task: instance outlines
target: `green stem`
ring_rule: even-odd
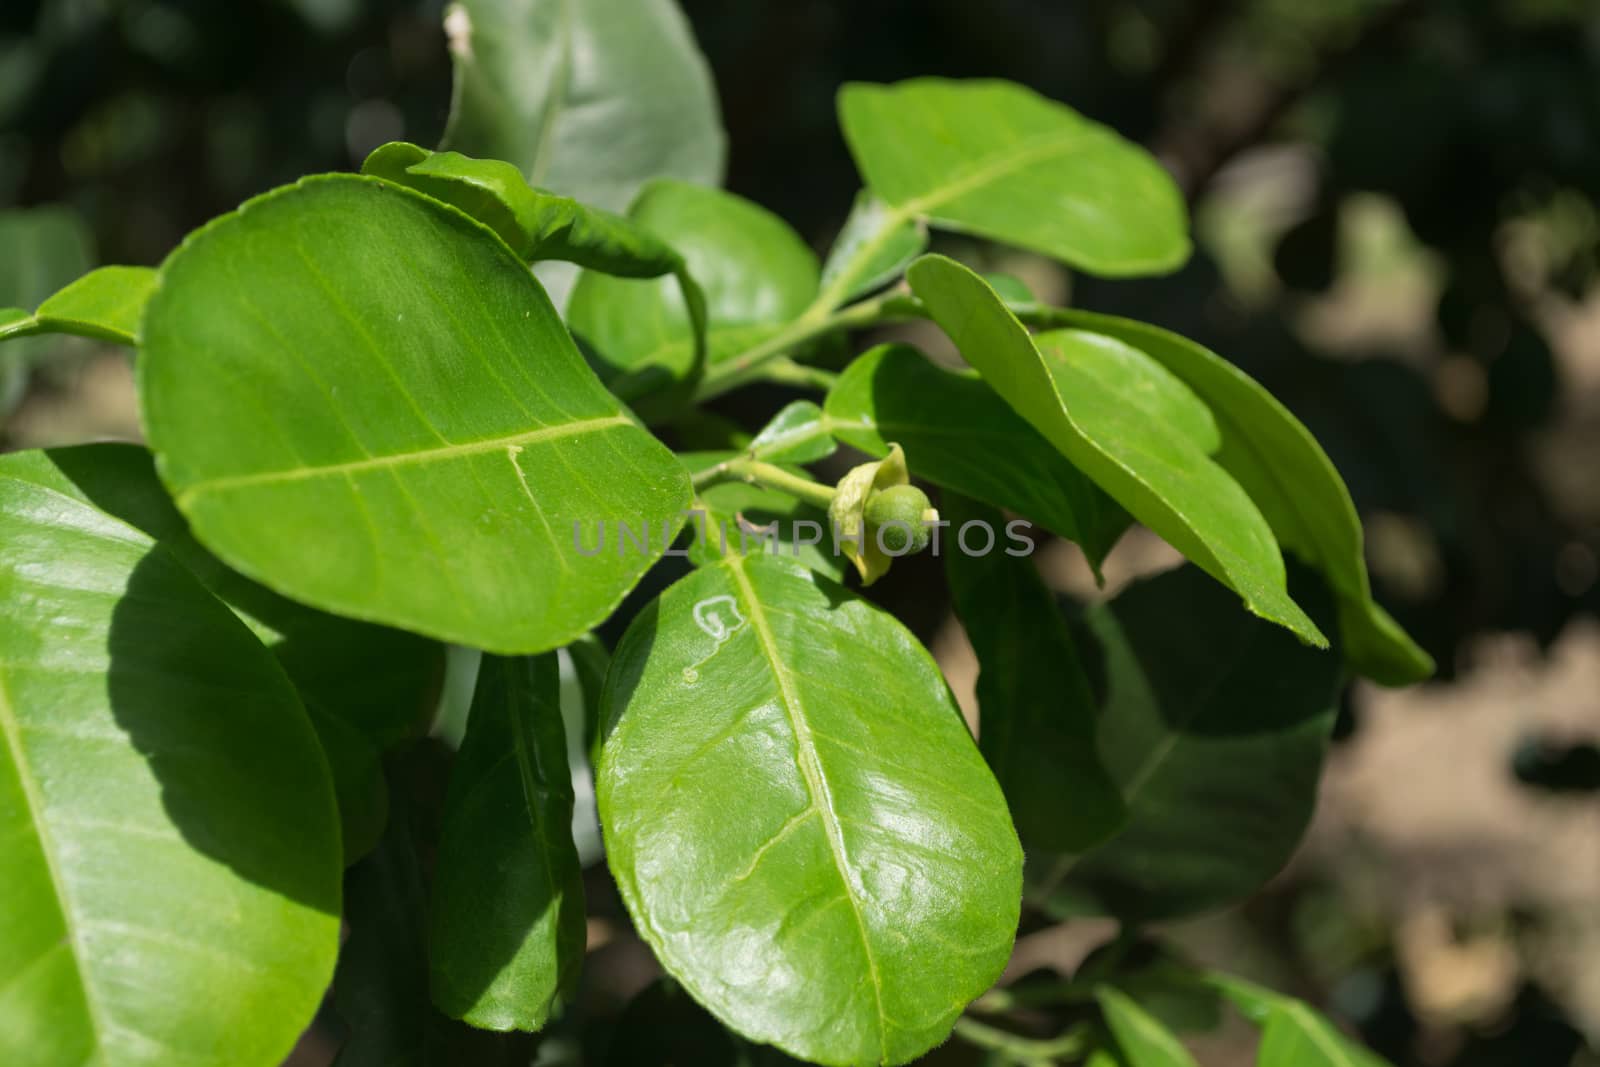
[[[839,331],[864,327],[888,320],[884,310],[885,297],[877,297],[830,313],[823,304],[817,304],[775,335],[732,358],[709,366],[693,398],[698,402],[703,402],[758,378],[766,365],[808,341]]]
[[[689,271],[686,263],[679,257],[672,273],[675,278],[688,313],[693,334],[693,353],[691,365],[687,378],[690,383],[696,382],[704,375],[708,357],[708,335],[709,325],[704,294]]]
[[[1085,1050],[1090,1028],[1088,1024],[1080,1024],[1053,1038],[1045,1039],[1029,1038],[962,1016],[955,1024],[955,1033],[973,1045],[1000,1053],[1013,1060],[1026,1064],[1053,1063],[1057,1058],[1075,1055]]]
[[[698,402],[710,399],[759,377],[759,368],[808,340],[840,330],[856,328],[906,317],[892,291],[838,310],[834,310],[852,284],[862,263],[868,261],[899,227],[915,216],[895,209],[886,213],[877,232],[856,249],[851,259],[828,286],[820,291],[809,307],[788,327],[768,340],[728,360],[709,367],[696,389],[693,399]],[[820,384],[819,378],[793,384]]]
[[[840,377],[838,373],[821,368],[800,364],[787,357],[780,357],[767,365],[762,376],[766,381],[801,388],[813,389],[824,393],[828,392]]]
[[[831,503],[836,492],[834,488],[793,473],[773,464],[747,458],[736,458],[722,462],[692,475],[692,484],[696,491],[724,481],[739,480],[773,489],[824,509]]]

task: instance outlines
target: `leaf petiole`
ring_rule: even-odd
[[[1040,1039],[1028,1038],[964,1016],[956,1021],[954,1033],[975,1046],[999,1053],[1012,1061],[1030,1065],[1051,1063],[1062,1057],[1071,1056],[1084,1051],[1087,1045],[1091,1028],[1087,1023],[1077,1024],[1054,1038]]]
[[[899,308],[889,308],[890,293],[830,313],[824,304],[818,303],[778,333],[731,358],[708,367],[694,397],[696,402],[703,402],[762,377],[761,371],[768,364],[808,341],[839,331],[861,328],[904,317]]]
[[[822,368],[802,364],[788,357],[775,360],[767,365],[763,377],[766,381],[801,389],[810,389],[826,394],[840,378],[839,373]]]
[[[826,509],[832,501],[836,491],[833,487],[824,485],[803,476],[794,474],[776,465],[748,458],[734,458],[693,474],[692,483],[696,491],[721,482],[739,480],[779,491],[816,506]]]

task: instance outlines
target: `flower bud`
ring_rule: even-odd
[[[870,535],[880,541],[886,552],[897,555],[920,552],[928,546],[931,535],[931,524],[938,516],[924,492],[913,485],[903,484],[890,487],[873,493],[866,502],[864,516]]]

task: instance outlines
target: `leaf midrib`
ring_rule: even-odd
[[[972,169],[960,177],[900,204],[891,204],[884,200],[887,209],[881,217],[878,230],[859,245],[834,278],[820,290],[816,299],[803,317],[819,315],[832,309],[849,289],[862,264],[871,260],[894,236],[902,225],[930,215],[938,208],[969,191],[1057,155],[1065,155],[1093,136],[1076,129],[1072,133],[1026,142],[1013,152],[1003,154],[989,163]]]
[[[728,559],[727,566],[749,611],[749,619],[778,688],[780,699],[796,740],[798,764],[814,809],[818,812],[836,869],[856,923],[868,967],[878,1020],[880,1063],[887,1060],[887,1019],[883,1004],[881,977],[858,899],[855,895],[838,815],[831,806],[831,792],[821,769],[810,726],[783,661],[764,609],[746,573],[744,558],[736,556]]]
[[[971,190],[1058,155],[1064,155],[1094,137],[1079,130],[1025,142],[1014,151],[1001,154],[991,162],[975,168],[954,179],[896,207],[895,212],[904,214],[909,218],[927,214]]]
[[[543,427],[522,433],[413,451],[366,457],[360,460],[220,477],[195,482],[181,491],[176,499],[181,507],[199,495],[259,485],[298,481],[439,461],[518,448],[533,443],[600,431],[612,427],[633,425],[624,414],[578,420],[560,425]]]
[[[78,976],[86,1010],[90,1018],[94,1048],[84,1065],[104,1061],[101,1033],[108,1029],[95,998],[81,944],[71,917],[70,897],[43,819],[44,803],[21,743],[21,731],[10,697],[4,672],[0,670],[0,730],[12,755],[12,759],[33,823],[34,831],[44,860]]]

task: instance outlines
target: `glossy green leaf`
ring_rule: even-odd
[[[164,480],[200,541],[226,562],[280,592],[320,608],[502,653],[542,651],[570,641],[606,617],[662,550],[689,503],[688,479],[672,455],[630,419],[587,369],[557,315],[524,264],[477,223],[414,192],[368,177],[326,176],[270,193],[201,230],[168,260],[145,316],[139,370],[144,422]],[[653,531],[649,552],[580,556],[574,528],[626,521]]]
[[[774,463],[811,463],[830,456],[837,448],[828,418],[816,403],[806,400],[799,400],[786,404],[750,442],[749,449],[751,457]]]
[[[1096,996],[1121,1053],[1129,1067],[1198,1067],[1197,1063],[1177,1038],[1159,1021],[1126,995],[1111,987],[1101,987],[1096,990]]]
[[[980,666],[976,689],[980,718],[980,748],[1003,789],[1024,846],[1058,852],[1083,850],[1106,838],[1120,826],[1124,817],[1123,794],[1102,763],[1096,745],[1096,707],[1088,679],[1054,597],[1029,559],[1010,555],[999,547],[981,557],[948,545],[943,554],[954,607],[973,646]],[[1005,526],[1003,514],[951,494],[943,495],[941,515],[949,524],[947,543],[967,522],[984,522],[997,532]]]
[[[857,196],[850,214],[835,241],[822,270],[823,303],[831,309],[869,294],[898,278],[910,263],[926,249],[928,241],[926,225],[919,219],[909,218],[896,213],[870,191],[862,190]]]
[[[920,78],[891,85],[849,84],[839,94],[839,112],[846,139],[867,186],[895,209],[900,220],[924,218],[934,226],[966,232],[1030,249],[1101,276],[1124,276],[1168,272],[1182,264],[1190,252],[1185,206],[1175,183],[1155,159],[1108,128],[1022,86],[1000,81]]]
[[[1098,566],[1130,521],[1126,513],[975,375],[942,370],[907,345],[884,345],[868,351],[848,367],[827,397],[828,429],[843,442],[873,455],[886,455],[891,441],[901,443],[912,471],[941,486],[975,498],[993,506],[1010,508],[1061,536],[1080,543],[1093,566]]]
[[[844,554],[834,551],[828,512],[781,491],[738,481],[727,481],[697,490],[695,509],[703,514],[690,520],[694,538],[687,549],[689,558],[698,565],[713,563],[729,555],[769,552],[786,556],[835,581],[843,581],[849,563]],[[690,470],[700,471],[743,454],[727,452],[680,453],[680,458]],[[787,468],[792,473],[804,473],[797,468]]]
[[[607,728],[599,771],[599,800],[612,869],[635,924],[669,972],[726,1024],[746,1036],[822,1064],[904,1063],[945,1038],[964,1005],[991,985],[1008,957],[1017,921],[1021,853],[1000,790],[983,762],[931,657],[898,621],[790,560],[748,556],[701,569],[671,587],[635,621],[616,650],[604,700]]]
[[[290,601],[227,568],[196,542],[158,481],[149,453],[141,447],[122,444],[100,444],[19,454],[8,461],[11,476],[78,499],[137,528],[156,541],[232,610],[275,655],[301,697],[330,766],[340,811],[347,864],[373,847],[386,819],[387,797],[379,758],[384,748],[421,733],[436,701],[443,665],[443,647],[417,636],[329,615]]]
[[[804,312],[818,292],[819,269],[814,253],[785,222],[752,202],[718,190],[667,180],[652,182],[629,209],[629,218],[679,251],[704,293],[709,327],[709,361],[714,364],[754,344]],[[601,377],[611,380],[625,373],[643,375],[650,388],[688,376],[693,362],[692,323],[681,293],[670,280],[629,280],[587,270],[579,279],[568,307],[568,324],[598,353]],[[620,395],[634,394],[613,382]]]
[[[1350,495],[1336,468],[1304,425],[1254,380],[1217,355],[1190,340],[1157,327],[1117,317],[1067,310],[1049,312],[1053,322],[1114,337],[1141,350],[1181,379],[1212,408],[1223,438],[1215,460],[1245,489],[1270,524],[1279,544],[1319,569],[1339,597],[1339,626],[1345,655],[1356,671],[1384,685],[1408,685],[1431,676],[1435,664],[1373,600],[1363,554],[1361,525]]]
[[[455,68],[455,88],[444,146],[476,157],[511,161],[533,184],[614,211],[622,211],[647,181],[663,176],[706,185],[720,184],[725,148],[715,90],[685,19],[672,0],[456,0],[445,21]]]
[[[331,973],[338,944],[340,847],[333,791],[315,737],[288,680],[250,632],[163,548],[137,530],[69,496],[11,474],[27,456],[0,460],[0,751],[0,1063],[76,1067],[82,1063],[270,1067],[280,1063],[317,1008]]]
[[[430,916],[431,989],[434,1003],[448,1014],[487,1030],[540,1030],[558,1003],[572,991],[584,953],[585,919],[580,867],[572,836],[573,795],[559,696],[558,666],[554,653],[538,657],[484,657],[464,739],[452,773],[440,837]]]
[[[92,236],[77,215],[67,208],[51,206],[0,212],[0,304],[0,338],[32,326],[32,315],[27,312],[89,269],[92,262]],[[0,346],[0,414],[8,413],[20,399],[30,365],[50,354],[59,342],[53,337],[42,337],[27,341],[14,341]]]
[[[140,267],[109,266],[97,269],[72,282],[42,303],[34,314],[19,318],[13,313],[0,322],[0,340],[44,334],[68,334],[128,345],[135,344],[140,319],[145,305],[156,284],[156,270]]]
[[[989,385],[1073,463],[1135,517],[1218,580],[1238,592],[1251,612],[1287,627],[1309,643],[1326,647],[1326,637],[1286,593],[1284,563],[1269,525],[1237,482],[1206,454],[1218,445],[1217,431],[1204,406],[1176,377],[1133,347],[1103,335],[1061,329],[1033,339],[988,286],[966,267],[944,257],[926,256],[913,265],[909,274],[913,290]]]
[[[1091,609],[1074,633],[1084,661],[1101,694],[1098,747],[1104,764],[1122,789],[1129,819],[1117,835],[1075,861],[1041,866],[1046,884],[1065,882],[1072,895],[1129,921],[1175,917],[1215,908],[1251,893],[1281,869],[1300,839],[1313,811],[1318,778],[1332,726],[1341,671],[1337,656],[1303,646],[1287,633],[1237,611],[1229,596],[1193,567],[1183,567],[1131,586],[1111,602]]]

